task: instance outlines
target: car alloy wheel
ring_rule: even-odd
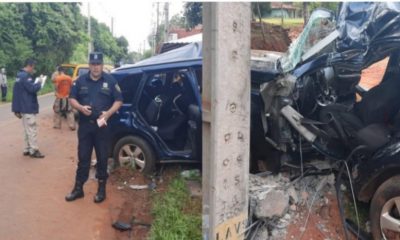
[[[129,165],[131,167],[136,169],[141,172],[145,175],[151,175],[154,173],[156,165],[156,156],[151,145],[141,137],[137,136],[128,135],[128,136],[123,137],[117,141],[113,148],[114,167],[125,166]]]
[[[372,198],[370,205],[370,212],[371,232],[373,236],[373,239],[379,240],[383,239],[387,240],[391,240],[400,239],[400,190],[399,185],[400,179],[400,175],[396,175],[391,177],[381,184],[375,192]]]
[[[394,197],[387,201],[384,205],[381,212],[380,221],[380,225],[383,239],[399,239],[400,237],[400,197]]]
[[[145,156],[142,149],[138,146],[134,144],[126,144],[120,149],[119,154],[119,162],[120,166],[131,166],[135,169],[141,171],[144,169],[146,160]]]

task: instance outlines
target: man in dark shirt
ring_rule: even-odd
[[[106,196],[105,190],[107,177],[107,165],[109,145],[109,130],[107,126],[107,120],[119,109],[122,104],[122,95],[119,87],[115,79],[110,75],[103,71],[103,57],[102,53],[95,52],[90,54],[89,65],[90,72],[81,76],[73,84],[70,95],[70,104],[79,111],[78,148],[78,155],[79,161],[75,181],[75,185],[71,193],[66,196],[66,201],[71,201],[84,197],[83,185],[88,179],[92,152],[94,147],[96,153],[97,161],[96,177],[99,183],[98,190],[93,202],[99,203],[105,200]]]
[[[25,142],[25,147],[23,153],[24,156],[30,156],[34,158],[43,158],[44,156],[39,150],[37,142],[37,130],[36,115],[38,114],[39,106],[37,97],[37,93],[41,88],[41,80],[36,83],[31,75],[34,72],[35,64],[34,60],[29,59],[25,61],[24,68],[19,71],[17,75],[15,84],[13,90],[12,107],[12,111],[18,118],[22,119],[23,124],[24,128]]]

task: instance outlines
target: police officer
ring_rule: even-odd
[[[25,61],[24,68],[19,71],[17,75],[15,84],[13,90],[12,107],[12,111],[18,118],[22,119],[23,124],[24,128],[25,142],[25,147],[23,153],[24,156],[28,156],[35,158],[43,158],[44,156],[39,150],[37,142],[37,131],[36,114],[38,113],[39,107],[37,96],[37,92],[41,89],[41,83],[42,79],[38,77],[38,83],[33,79],[31,75],[34,71],[35,67],[35,60],[29,59]]]
[[[115,79],[110,75],[103,71],[103,54],[98,52],[92,52],[89,57],[89,73],[80,76],[73,84],[70,95],[70,104],[79,111],[78,148],[78,167],[76,172],[75,185],[71,193],[66,196],[66,201],[73,201],[84,196],[83,185],[88,179],[92,150],[95,149],[97,160],[96,178],[98,179],[98,191],[94,199],[94,203],[99,203],[105,200],[106,196],[107,165],[109,144],[109,130],[106,123],[109,118],[119,109],[122,104],[122,95],[119,87]]]

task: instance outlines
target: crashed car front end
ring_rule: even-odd
[[[305,117],[318,120],[318,113],[320,108],[336,103],[342,103],[349,106],[355,102],[356,90],[361,77],[361,71],[372,64],[389,56],[400,49],[400,3],[342,3],[341,9],[336,20],[331,12],[321,9],[316,11],[311,15],[310,20],[297,40],[293,42],[287,53],[279,60],[278,67],[281,73],[274,81],[267,82],[261,85],[261,94],[265,103],[264,113],[268,123],[272,121],[270,129],[278,128],[280,132],[270,139],[274,146],[284,145],[294,149],[296,140],[286,138],[288,134],[285,126],[280,126],[282,116],[280,112],[283,107],[289,105],[295,108]]]
[[[262,84],[260,90],[264,105],[263,117],[265,137],[273,153],[268,161],[276,161],[282,165],[295,164],[303,167],[303,154],[316,152],[325,157],[335,171],[342,172],[349,168],[349,178],[354,180],[355,193],[359,201],[371,202],[371,218],[374,238],[387,240],[386,229],[400,235],[399,213],[386,218],[390,212],[386,205],[381,205],[376,201],[387,202],[388,206],[397,201],[400,209],[400,191],[390,199],[381,199],[394,181],[387,182],[399,175],[400,163],[399,141],[397,125],[400,121],[400,99],[396,89],[400,89],[399,79],[400,69],[399,65],[400,55],[400,3],[367,2],[341,3],[340,10],[336,19],[330,11],[320,9],[313,13],[303,32],[291,46],[285,56],[279,59],[278,66],[280,73],[276,79]],[[362,70],[385,58],[390,58],[389,63],[381,84],[364,95],[359,86]],[[362,94],[361,101],[356,98],[356,93]],[[397,224],[399,229],[392,229]],[[368,111],[361,108],[370,108]]]

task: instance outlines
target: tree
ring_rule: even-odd
[[[303,12],[304,25],[306,25],[308,21],[309,16],[308,5],[310,3],[306,2],[303,2],[302,12]]]
[[[180,14],[175,14],[174,17],[173,15],[169,21],[169,24],[170,28],[185,28],[186,26],[185,21],[185,17]]]
[[[89,38],[86,32],[87,24],[87,18],[81,15],[79,7],[80,3],[0,3],[0,66],[5,66],[9,73],[15,72],[22,66],[25,59],[32,57],[37,60],[37,69],[38,73],[50,74],[54,69],[56,65],[67,62],[73,62],[78,63],[87,62],[87,49]],[[105,53],[105,59],[111,59],[111,61],[118,61],[126,56],[128,52],[128,43],[124,37],[114,38],[106,25],[93,20],[92,26],[93,32],[93,37],[95,48]]]
[[[72,55],[76,45],[80,42],[79,33],[83,25],[83,19],[79,12],[78,4],[74,3],[64,4],[66,3],[27,3],[23,5],[18,5],[21,15],[23,12],[23,23],[26,28],[24,35],[28,37],[32,42],[32,48],[38,63],[37,69],[41,72],[50,72],[54,70],[54,66],[63,62],[68,61]]]
[[[338,10],[339,2],[310,2],[309,4],[309,8],[310,12],[311,12],[317,8],[325,8],[334,12],[336,12]]]
[[[154,49],[156,47],[161,43],[164,42],[164,31],[165,27],[164,23],[159,24],[157,31],[154,28],[153,33],[152,33],[148,35],[147,39],[150,47]],[[153,34],[156,33],[155,35]]]
[[[259,17],[259,21],[261,22],[262,17],[263,17],[269,13],[271,12],[271,6],[270,2],[252,2],[251,4],[252,14]]]
[[[192,28],[199,24],[202,24],[202,10],[203,6],[201,2],[186,2],[184,6],[184,16],[186,20],[187,26],[188,28]]]
[[[133,64],[142,59],[142,55],[140,53],[136,52],[132,51],[134,52],[129,52],[127,56],[124,60],[124,63],[127,64]]]

